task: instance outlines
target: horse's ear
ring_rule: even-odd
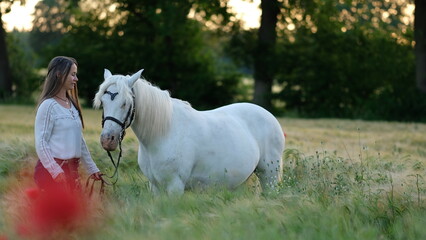
[[[141,73],[145,70],[143,69],[140,70],[136,73],[131,76],[128,80],[128,85],[131,87],[133,87],[134,83],[141,77]]]
[[[104,69],[104,78],[105,80],[110,77],[112,76],[112,74],[108,69]]]

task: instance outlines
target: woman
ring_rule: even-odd
[[[35,145],[37,154],[39,159],[35,168],[34,178],[36,183],[40,189],[47,189],[51,187],[66,188],[74,190],[80,189],[80,184],[78,170],[79,163],[81,162],[93,179],[99,180],[101,177],[101,173],[92,159],[82,134],[82,129],[84,125],[82,113],[78,98],[77,79],[77,63],[74,58],[62,56],[59,56],[52,59],[48,66],[48,71],[40,98],[35,121]]]

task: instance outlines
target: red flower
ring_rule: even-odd
[[[39,189],[37,188],[27,188],[25,191],[26,196],[32,200],[34,200],[38,198],[39,194]]]

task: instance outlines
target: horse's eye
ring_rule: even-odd
[[[126,104],[127,103],[123,103],[121,107],[121,108],[125,108]]]

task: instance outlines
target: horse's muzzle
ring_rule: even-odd
[[[108,151],[113,151],[117,148],[120,136],[118,134],[114,134],[102,132],[100,138],[100,142],[103,148]]]

